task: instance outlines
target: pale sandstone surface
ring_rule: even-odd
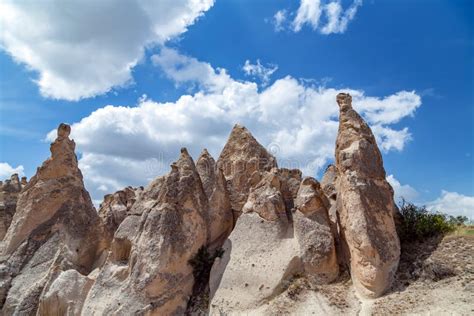
[[[339,94],[337,100],[340,106],[340,125],[336,147],[336,163],[327,168],[321,183],[295,169],[278,168],[276,160],[243,126],[235,125],[217,161],[204,149],[195,164],[185,148],[167,175],[156,178],[145,188],[127,188],[106,196],[97,214],[83,185],[74,150],[74,142],[69,139],[70,127],[62,123],[58,129],[58,138],[51,146],[51,156],[29,182],[12,178],[8,184],[15,187],[10,198],[0,194],[0,204],[8,199],[14,206],[10,225],[0,248],[0,301],[4,315],[181,315],[191,311],[188,305],[195,289],[207,289],[207,279],[195,281],[189,260],[195,257],[201,247],[205,247],[212,253],[222,246],[225,253],[212,264],[209,283],[210,295],[204,294],[199,302],[210,302],[210,314],[250,315],[363,314],[382,309],[376,303],[386,301],[365,298],[378,296],[389,289],[398,264],[400,249],[393,218],[396,213],[392,189],[386,181],[381,156],[369,127],[352,108],[349,95]],[[0,220],[4,213],[0,207]]]
[[[330,164],[325,171],[321,180],[321,187],[324,193],[328,199],[330,204],[329,211],[329,215],[332,227],[338,234],[339,232],[337,214],[337,208],[336,204],[337,196],[336,184],[337,176],[337,170],[336,165]]]
[[[130,211],[132,207],[136,201],[139,195],[143,190],[143,188],[137,188],[127,187],[114,193],[106,195],[103,202],[100,205],[98,212],[99,216],[104,224],[108,235],[108,239],[112,239],[115,232],[121,223],[125,218]]]
[[[329,203],[322,191],[319,184],[315,179],[309,177],[302,180],[295,202],[296,211],[294,215],[294,226],[300,249],[300,254],[305,274],[316,283],[328,283],[336,279],[339,273],[339,268],[337,259],[336,248],[334,237],[334,232],[331,228],[328,212]]]
[[[230,195],[227,189],[227,184],[222,170],[218,168],[212,156],[204,148],[196,163],[196,168],[201,180],[204,190],[209,202],[208,235],[209,240],[208,244],[213,248],[220,248],[232,230],[234,222],[233,214],[230,199]]]
[[[54,281],[44,289],[38,309],[38,315],[80,315],[85,298],[95,280],[92,272],[90,276],[81,275],[78,271],[72,269],[64,271],[61,271]]]
[[[72,268],[82,273],[89,273],[96,264],[96,260],[105,247],[101,222],[92,204],[89,194],[84,188],[81,174],[74,151],[76,145],[69,138],[70,127],[62,123],[58,129],[58,137],[51,145],[51,156],[24,187],[18,197],[16,211],[1,247],[0,267],[1,281],[0,299],[3,314],[28,314],[35,313],[43,289],[51,280],[53,269]]]
[[[346,254],[350,261],[350,267],[352,279],[356,288],[363,296],[372,297],[377,297],[383,294],[391,284],[395,272],[397,268],[400,254],[399,240],[396,231],[393,217],[395,205],[393,198],[393,190],[386,180],[381,155],[372,132],[366,123],[352,107],[351,103],[352,99],[349,94],[338,94],[337,99],[340,108],[339,129],[336,145],[336,158],[337,178],[336,182],[337,198],[337,210],[342,239],[346,246]]]
[[[339,274],[333,237],[327,212],[328,203],[316,180],[304,179],[300,186],[302,174],[274,168],[263,174],[261,181],[250,188],[247,201],[242,208],[242,214],[238,219],[235,227],[225,244],[223,258],[217,259],[212,268],[210,278],[210,287],[211,297],[210,310],[211,314],[228,313],[255,313],[269,301],[283,292],[288,281],[296,274],[310,274],[313,282],[326,283],[333,281]],[[286,208],[290,205],[295,205],[296,210]],[[291,201],[285,201],[284,195]],[[283,195],[282,190],[288,193]]]
[[[240,214],[243,206],[247,200],[248,193],[251,187],[260,182],[263,172],[268,171],[277,166],[276,159],[261,145],[257,141],[245,127],[236,124],[231,132],[227,142],[222,151],[217,162],[218,167],[222,170],[226,179],[231,200],[231,204],[235,220]]]
[[[197,252],[200,247],[206,245],[208,241],[207,227],[208,223],[208,202],[193,160],[184,148],[179,159],[174,165],[169,174],[154,181],[145,189],[117,230],[112,243],[112,250],[104,266],[101,270],[85,301],[82,314],[87,315],[117,314],[122,315],[141,313],[163,315],[184,313],[194,283],[191,266],[187,263]],[[153,200],[146,198],[153,196]]]

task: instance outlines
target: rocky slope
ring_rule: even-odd
[[[2,185],[0,193],[0,224],[5,236],[0,246],[0,307],[3,315],[113,315],[292,314],[301,315],[313,313],[335,314],[374,311],[386,314],[395,287],[400,285],[400,272],[396,273],[401,253],[393,217],[396,213],[392,190],[386,180],[381,156],[369,127],[352,108],[350,95],[340,94],[337,99],[340,107],[340,125],[336,147],[336,164],[328,167],[321,184],[314,178],[302,176],[299,170],[279,168],[276,160],[243,126],[235,125],[217,161],[204,149],[195,163],[184,147],[168,174],[157,178],[144,188],[127,188],[106,196],[97,213],[84,186],[74,151],[74,141],[69,139],[70,127],[61,123],[58,129],[58,136],[51,146],[51,158],[44,162],[30,182],[19,183],[17,175]],[[388,296],[372,300],[388,292]],[[403,256],[401,268],[406,262]]]

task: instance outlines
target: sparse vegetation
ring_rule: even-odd
[[[210,271],[214,262],[217,257],[221,258],[225,251],[221,248],[216,249],[212,255],[206,247],[202,246],[195,255],[195,256],[188,261],[188,264],[192,266],[193,270],[193,274],[195,281],[193,288],[193,292],[188,304],[186,315],[207,315],[209,306],[209,283]]]
[[[222,257],[224,250],[221,248],[215,250],[213,254],[209,253],[208,249],[206,247],[202,246],[198,251],[195,256],[187,262],[193,267],[193,273],[195,280],[201,280],[204,274],[208,274],[211,267],[214,261],[218,257]]]
[[[400,206],[401,222],[397,229],[401,242],[420,241],[432,237],[452,232],[464,226],[468,219],[464,216],[459,216],[455,217],[446,215],[441,213],[434,213],[427,210],[425,206],[417,206],[412,203],[407,202],[403,200]]]

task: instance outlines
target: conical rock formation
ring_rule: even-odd
[[[1,249],[0,268],[2,282],[1,289],[4,314],[35,314],[42,290],[52,279],[54,269],[73,268],[81,273],[87,273],[91,271],[104,247],[101,222],[84,187],[74,150],[76,145],[69,138],[70,127],[62,123],[58,129],[58,137],[51,145],[51,157],[45,161],[19,195],[15,214],[3,241]]]
[[[336,147],[336,164],[328,167],[320,184],[311,177],[303,178],[300,170],[279,169],[275,158],[243,127],[235,125],[217,163],[205,149],[195,164],[186,149],[182,149],[178,161],[172,164],[169,174],[154,179],[145,189],[129,187],[106,196],[97,214],[84,187],[74,150],[76,145],[69,139],[70,127],[62,123],[58,129],[58,136],[51,146],[51,158],[44,162],[30,182],[16,176],[2,184],[0,192],[0,232],[6,234],[0,246],[0,301],[3,315],[177,315],[207,312],[209,299],[211,314],[235,314],[260,313],[289,291],[295,280],[304,280],[310,289],[335,281],[341,267],[349,266],[355,288],[360,294],[370,297],[380,296],[389,286],[398,263],[400,249],[393,218],[396,213],[392,189],[386,180],[381,156],[370,128],[352,108],[350,95],[340,94],[337,99],[340,106],[340,125]],[[215,260],[210,254],[220,254],[221,246],[224,254]]]
[[[212,248],[220,248],[232,230],[234,221],[229,193],[227,189],[227,185],[226,180],[221,169],[217,167],[216,163],[210,154],[204,149],[197,161],[196,168],[200,177],[207,197],[209,202],[209,215],[208,222],[209,244]]]
[[[142,313],[158,315],[183,314],[194,283],[192,267],[188,263],[201,246],[207,245],[208,241],[207,225],[208,221],[208,202],[193,160],[183,148],[178,161],[172,165],[172,169],[169,174],[154,181],[144,190],[116,231],[109,256],[105,265],[101,270],[85,301],[82,313],[87,315],[102,314],[128,314]]]
[[[352,107],[351,102],[351,96],[347,94],[338,94],[337,99],[340,109],[340,123],[336,146],[336,158],[337,178],[336,182],[337,200],[337,211],[339,218],[342,238],[346,245],[347,255],[350,260],[351,277],[357,290],[364,296],[373,297],[380,296],[390,286],[399,261],[400,247],[393,218],[395,204],[393,200],[393,190],[386,180],[386,176],[380,152],[370,128]]]
[[[234,213],[234,219],[240,215],[242,208],[246,201],[250,188],[260,182],[263,173],[277,166],[276,159],[262,147],[245,127],[236,124],[231,133],[226,144],[223,149],[217,162],[218,167],[222,170],[227,181],[230,194],[232,209]]]

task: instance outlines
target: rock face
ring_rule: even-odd
[[[385,171],[383,167],[382,158],[374,137],[369,127],[351,106],[351,96],[347,94],[338,94],[337,99],[340,109],[340,123],[336,146],[336,156],[337,178],[336,182],[337,200],[337,211],[339,218],[342,238],[346,246],[347,254],[350,259],[350,265],[351,275],[355,286],[362,295],[370,297],[380,296],[390,286],[394,274],[397,268],[400,254],[400,246],[394,223],[393,217],[395,204],[393,200],[393,190],[386,180]]]
[[[253,313],[263,304],[283,291],[291,278],[300,274],[308,274],[314,283],[322,284],[332,282],[338,276],[338,267],[333,236],[327,212],[328,202],[316,180],[308,178],[301,181],[301,173],[293,170],[272,168],[269,172],[263,173],[261,181],[250,188],[247,200],[242,209],[242,214],[238,219],[235,227],[224,246],[224,256],[216,261],[212,267],[210,279],[211,300],[211,314],[226,313]]]
[[[5,181],[5,183],[0,181],[0,240],[3,239],[10,225],[14,215],[16,207],[18,196],[23,186],[26,185],[26,178],[23,176],[21,184],[17,174],[13,174],[10,179]]]
[[[69,138],[70,127],[62,123],[58,129],[58,137],[51,145],[51,158],[45,161],[18,196],[17,207],[10,226],[4,238],[1,249],[0,266],[1,281],[0,290],[3,314],[35,314],[41,293],[54,276],[57,270],[72,268],[81,273],[87,273],[92,270],[103,247],[101,242],[102,234],[100,220],[84,187],[74,151],[75,145]]]
[[[231,204],[235,220],[240,214],[243,206],[247,200],[247,196],[250,188],[260,182],[263,172],[268,171],[277,166],[276,159],[270,154],[257,141],[246,128],[237,124],[233,129],[226,144],[223,149],[217,162],[218,167],[222,170],[227,181],[229,191],[231,200]]]
[[[172,165],[172,170],[167,176],[156,179],[142,193],[116,231],[109,256],[104,266],[101,270],[85,301],[82,313],[86,315],[149,313],[159,315],[183,314],[194,283],[192,269],[188,262],[198,251],[200,247],[208,244],[208,202],[200,178],[193,161],[185,149],[183,149],[179,160]]]
[[[208,231],[209,245],[213,248],[220,248],[232,230],[234,221],[229,194],[227,188],[226,180],[221,169],[217,167],[216,163],[210,154],[205,149],[201,154],[196,163],[196,168],[201,179],[204,190],[209,202],[209,214]]]
[[[328,167],[320,184],[312,177],[302,177],[302,171],[278,168],[276,160],[243,126],[235,125],[217,163],[205,149],[195,163],[184,147],[168,174],[155,179],[145,188],[127,188],[106,196],[97,213],[84,186],[74,150],[75,142],[69,139],[70,127],[64,124],[59,125],[57,138],[51,145],[51,158],[44,162],[30,182],[15,175],[0,186],[0,233],[5,235],[0,247],[0,306],[2,315],[174,315],[207,313],[210,300],[210,314],[261,314],[269,306],[279,306],[274,300],[293,289],[297,280],[308,289],[327,285],[338,278],[340,266],[348,265],[355,287],[360,294],[370,297],[380,296],[390,284],[398,263],[400,250],[393,217],[396,213],[392,189],[386,180],[381,156],[369,127],[352,108],[350,95],[340,94],[337,99],[340,107],[340,125],[336,148],[336,164]],[[304,299],[317,305],[321,296],[312,296]],[[303,306],[292,310],[304,315],[310,311]]]
[[[301,260],[303,265],[304,271],[309,278],[321,284],[332,282],[338,276],[339,270],[337,259],[334,235],[328,214],[329,202],[323,193],[319,183],[314,179],[309,177],[302,180],[295,202],[296,210],[294,217],[294,224],[296,234],[300,248]]]
[[[136,201],[139,195],[143,190],[143,188],[136,188],[128,187],[111,194],[104,196],[104,200],[101,204],[98,213],[106,229],[109,241],[113,238],[114,233],[130,211],[132,207]]]

